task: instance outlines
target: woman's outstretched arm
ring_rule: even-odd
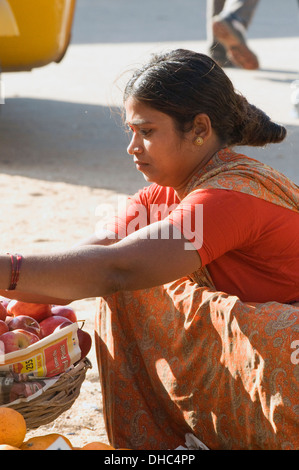
[[[41,295],[28,293],[26,292],[14,291],[16,290],[10,291],[0,289],[0,296],[7,297],[5,298],[19,300],[23,302],[33,303],[50,304],[63,305],[67,305],[73,301],[71,300],[63,299]]]
[[[73,300],[64,299],[53,297],[49,297],[44,295],[32,294],[26,292],[14,291],[8,291],[4,289],[0,289],[0,296],[13,299],[19,300],[24,302],[35,303],[55,304],[62,305],[66,305]],[[114,233],[104,230],[100,233],[94,234],[82,240],[74,246],[76,247],[88,245],[102,245],[104,246],[109,245],[118,241]]]
[[[120,290],[136,290],[163,284],[188,275],[201,266],[200,258],[196,250],[186,250],[186,241],[180,233],[167,221],[161,221],[150,225],[109,246],[93,245],[79,246],[66,251],[47,254],[29,255],[24,256],[21,269],[20,277],[16,291],[10,292],[14,297],[23,293],[30,294],[31,303],[36,296],[64,300],[68,302],[84,298],[109,295]],[[7,289],[10,281],[11,266],[9,257],[5,255],[0,255],[0,289]],[[164,238],[166,232],[169,236]]]

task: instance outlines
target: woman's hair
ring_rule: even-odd
[[[197,114],[203,113],[209,116],[212,127],[223,145],[231,146],[238,145],[263,146],[269,143],[281,142],[286,137],[286,129],[272,121],[264,112],[248,102],[243,96],[236,92],[231,81],[221,68],[209,57],[203,54],[183,49],[178,49],[167,53],[154,56],[150,62],[135,72],[127,84],[124,93],[124,103],[130,96],[173,118],[179,131],[185,132],[192,129],[193,121]]]

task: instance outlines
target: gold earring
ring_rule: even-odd
[[[195,145],[199,146],[203,145],[204,141],[204,139],[200,136],[198,136],[195,140]]]

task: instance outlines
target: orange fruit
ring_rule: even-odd
[[[25,438],[26,432],[26,423],[24,418],[21,413],[11,408],[7,407],[0,407],[0,444],[8,445],[14,447],[20,447],[23,442]]]
[[[111,446],[107,444],[100,442],[92,442],[85,445],[80,449],[83,450],[115,450],[114,447]]]
[[[57,433],[52,433],[46,435],[33,437],[24,442],[20,447],[21,450],[46,450],[53,444],[57,441],[57,450],[63,450],[64,446],[68,446],[73,451],[73,447],[69,439],[62,435]],[[64,443],[60,440],[63,439]],[[61,444],[61,449],[60,447]]]
[[[20,448],[12,446],[6,444],[2,444],[1,446],[0,444],[0,451],[5,450],[20,450]]]

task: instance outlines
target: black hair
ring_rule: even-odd
[[[191,129],[196,115],[203,113],[207,114],[211,120],[211,124],[222,145],[232,146],[237,145],[263,146],[269,143],[281,142],[286,136],[286,128],[275,123],[261,110],[248,102],[246,98],[236,92],[231,81],[222,68],[207,55],[183,49],[178,49],[164,54],[156,55],[144,66],[136,71],[127,84],[124,93],[124,103],[130,96],[172,117],[180,131],[185,132]]]

